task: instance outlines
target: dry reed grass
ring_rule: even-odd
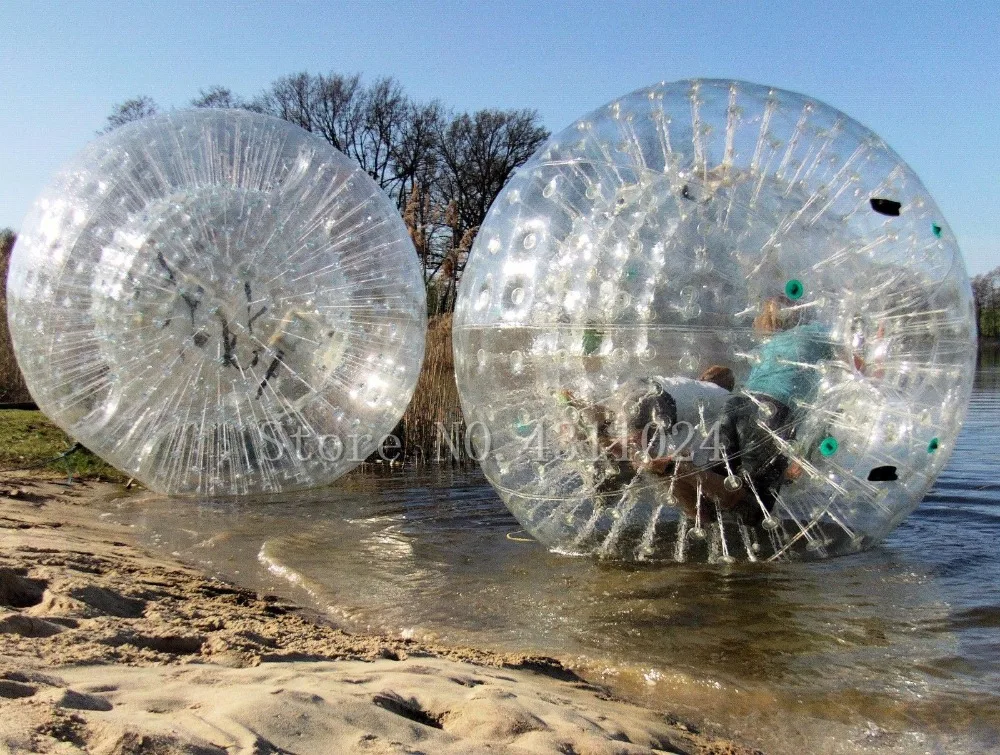
[[[31,397],[15,358],[7,321],[6,294],[6,281],[9,262],[16,237],[14,233],[8,230],[0,231],[0,403],[19,403],[32,401]]]
[[[428,327],[424,362],[412,400],[401,422],[401,437],[405,455],[423,460],[462,461],[464,457],[464,426],[455,379],[452,345],[452,314],[431,317]],[[449,435],[451,445],[458,453],[453,455],[445,434]]]

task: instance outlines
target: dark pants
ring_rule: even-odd
[[[791,409],[786,405],[764,394],[753,394],[753,398],[744,394],[735,394],[728,399],[720,424],[719,436],[721,448],[728,459],[733,473],[741,477],[749,477],[767,511],[771,511],[789,460],[782,452],[777,438],[787,441],[793,437],[795,428],[791,420]],[[749,524],[758,524],[763,518],[763,513],[752,492],[747,489],[742,513]]]
[[[660,449],[661,443],[669,440],[670,430],[677,420],[676,400],[655,381],[650,381],[655,391],[644,396],[633,406],[627,409],[627,426],[630,434],[637,432],[643,433],[640,443],[644,441],[648,444],[647,448],[654,453]],[[613,466],[617,473],[605,478],[596,489],[598,496],[605,498],[619,496],[624,488],[630,484],[639,473],[630,460],[631,452],[639,449],[626,447],[620,450],[618,458]],[[606,426],[602,435],[609,440]],[[666,471],[662,474],[672,474],[672,471]],[[602,433],[599,428],[599,438]]]

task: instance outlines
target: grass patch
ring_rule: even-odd
[[[67,457],[56,461],[52,460],[72,447],[73,441],[60,429],[54,425],[39,411],[9,410],[0,410],[0,472],[31,467],[87,479],[100,479],[125,482],[129,478],[86,449],[80,449]]]

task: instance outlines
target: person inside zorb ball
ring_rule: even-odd
[[[699,80],[652,85],[603,107],[551,138],[505,187],[480,230],[462,279],[454,323],[456,372],[465,419],[486,475],[527,532],[560,552],[628,559],[732,561],[822,557],[858,551],[878,542],[920,502],[948,457],[964,419],[975,360],[975,330],[971,290],[955,239],[936,205],[910,168],[875,134],[835,109],[798,94],[740,82]]]
[[[38,406],[73,438],[152,489],[168,494],[243,495],[312,487],[328,483],[366,459],[399,421],[413,392],[423,356],[426,321],[425,296],[417,256],[396,207],[361,168],[320,138],[277,118],[236,110],[180,111],[128,124],[93,142],[56,177],[30,210],[13,252],[7,284],[9,320],[17,359]]]

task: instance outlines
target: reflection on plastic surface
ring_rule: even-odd
[[[327,484],[363,460],[397,423],[411,397],[422,361],[426,320],[424,291],[416,255],[397,210],[360,168],[320,138],[281,120],[242,111],[175,112],[127,125],[93,142],[58,175],[35,203],[20,232],[8,278],[8,308],[16,354],[33,396],[49,417],[87,447],[157,491],[178,494],[241,495]]]
[[[630,94],[586,116],[550,139],[505,187],[479,233],[462,281],[454,326],[456,368],[463,409],[488,478],[527,530],[549,546],[570,553],[620,558],[727,561],[822,557],[861,550],[880,540],[917,505],[948,458],[961,425],[971,389],[976,346],[971,291],[954,235],[918,178],[878,136],[829,106],[800,95],[747,83],[704,80],[660,84]]]

